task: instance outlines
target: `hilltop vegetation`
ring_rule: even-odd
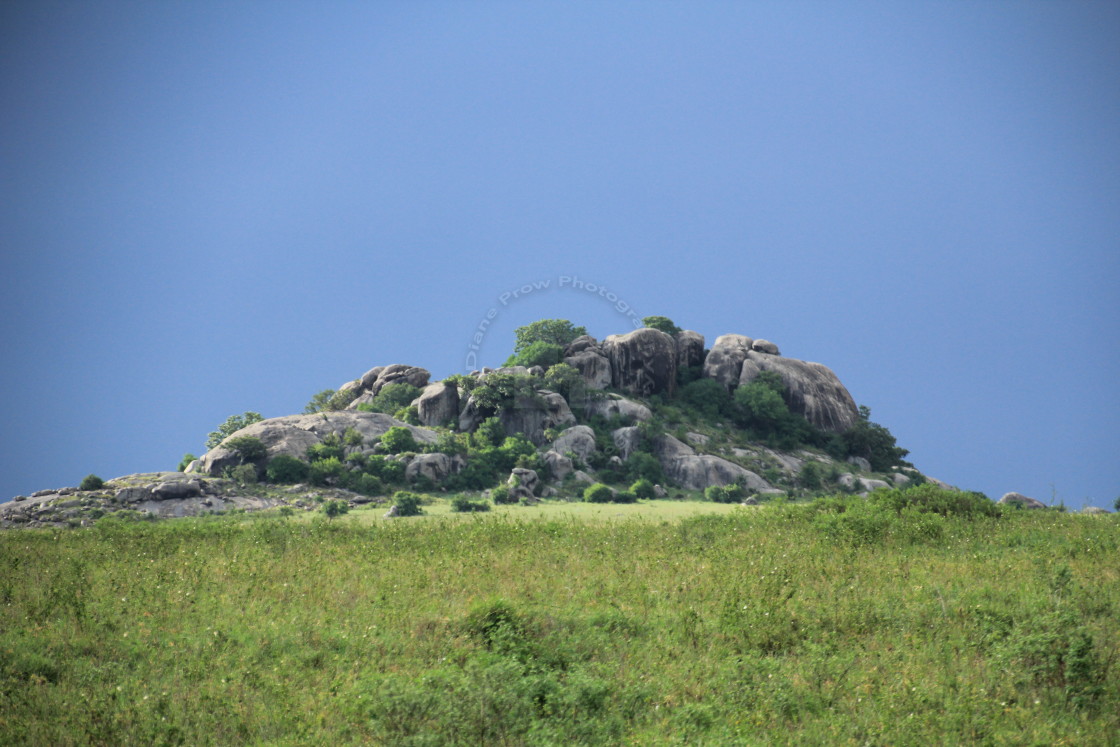
[[[108,518],[89,530],[0,532],[0,743],[13,745],[156,744],[1056,744],[1107,745],[1120,733],[1117,612],[1120,608],[1119,533],[1115,518],[1004,509],[976,496],[926,486],[801,503],[732,508],[728,514],[670,521],[533,518],[542,508],[386,522],[363,506],[337,518],[259,514],[134,523]],[[668,502],[615,508],[657,514]]]

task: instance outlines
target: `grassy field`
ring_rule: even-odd
[[[442,502],[428,507],[429,517],[381,520],[382,507],[336,519],[235,516],[131,524],[108,520],[84,531],[6,531],[0,538],[0,744],[518,745],[523,744],[1037,744],[1106,745],[1120,742],[1120,524],[1116,518],[1020,511],[996,517],[897,511],[841,499],[814,504],[743,508],[688,502],[623,505],[546,504],[447,517]]]

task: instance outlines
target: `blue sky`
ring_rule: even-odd
[[[13,0],[0,5],[0,318],[2,322],[0,498],[139,471],[171,469],[229,415],[253,409],[269,417],[299,412],[314,393],[391,362],[422,365],[437,378],[463,371],[474,331],[492,307],[498,312],[478,351],[480,363],[498,365],[510,352],[515,327],[543,317],[569,318],[599,337],[633,328],[623,304],[641,316],[662,314],[708,338],[731,332],[775,340],[785,355],[826,363],[929,475],[997,498],[1011,489],[1047,501],[1108,506],[1120,495],[1120,334],[1120,5],[1107,2],[650,2],[311,2],[81,3]]]

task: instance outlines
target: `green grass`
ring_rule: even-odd
[[[475,514],[380,520],[384,509],[362,510],[334,520],[237,516],[132,524],[109,521],[81,531],[9,531],[0,536],[0,744],[265,744],[269,745],[338,744],[1115,744],[1119,728],[1120,523],[1113,518],[1030,511],[976,518],[803,506],[739,507],[668,501],[631,505],[546,504]]]

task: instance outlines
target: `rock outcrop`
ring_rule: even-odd
[[[713,485],[720,486],[739,483],[751,490],[760,491],[768,490],[772,487],[757,474],[727,460],[713,455],[697,455],[692,448],[670,435],[665,434],[654,439],[654,452],[667,476],[687,489],[699,490]]]
[[[1044,509],[1048,506],[1037,499],[1031,498],[1016,492],[1008,492],[1002,496],[998,502],[999,504],[1015,506],[1020,508],[1029,509]]]
[[[231,438],[247,436],[258,438],[266,446],[268,460],[280,455],[305,458],[308,448],[320,443],[325,436],[331,433],[341,437],[351,428],[359,433],[366,441],[384,434],[392,426],[408,427],[417,443],[430,443],[436,441],[436,433],[430,429],[407,424],[384,414],[345,410],[267,419],[252,424],[236,432],[222,442],[226,444]],[[199,473],[215,476],[221,475],[226,468],[241,465],[242,459],[237,452],[220,445],[205,454],[200,461]]]
[[[586,463],[597,450],[595,434],[592,428],[585,425],[575,425],[565,430],[553,441],[552,450],[565,455],[569,453],[574,454]]]
[[[703,364],[703,376],[717,381],[730,391],[738,385],[743,362],[751,348],[753,342],[752,338],[736,334],[726,334],[717,337]]]
[[[507,434],[522,434],[535,445],[540,446],[547,442],[544,433],[545,429],[562,428],[575,423],[576,419],[569,408],[567,401],[558,393],[545,390],[537,390],[536,397],[518,397],[512,405],[501,410],[498,414],[498,418]]]
[[[839,433],[851,428],[859,419],[859,411],[851,395],[830,369],[818,363],[807,362],[752,350],[748,352],[741,366],[739,385],[745,384],[756,379],[762,371],[771,371],[780,375],[786,390],[786,404],[792,412],[803,415],[809,423],[825,431]]]
[[[587,402],[584,407],[584,411],[587,416],[597,415],[609,419],[616,416],[631,423],[650,420],[653,416],[649,408],[642,404],[615,394],[610,394],[605,397]]]
[[[437,382],[427,386],[422,393],[414,402],[417,408],[418,417],[422,425],[433,427],[457,423],[459,415],[460,398],[458,388],[449,382]]]
[[[662,331],[650,328],[642,328],[623,335],[612,335],[603,340],[603,349],[610,361],[612,373],[612,387],[641,396],[647,396],[659,393],[671,394],[675,391],[677,374],[677,344],[674,338]]]
[[[392,364],[392,365],[376,367],[368,371],[358,379],[347,383],[340,387],[340,391],[356,391],[357,395],[353,401],[348,405],[348,409],[357,409],[358,405],[372,401],[383,388],[391,384],[405,383],[418,388],[424,388],[429,384],[430,374],[426,369],[404,364]]]
[[[675,335],[675,339],[677,350],[678,367],[687,367],[700,366],[704,363],[705,343],[704,336],[692,330],[682,330]]]

